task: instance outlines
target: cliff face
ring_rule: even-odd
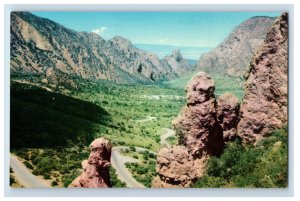
[[[272,25],[274,18],[266,17],[254,17],[245,21],[235,28],[225,40],[215,48],[211,51],[207,53],[202,55],[198,62],[196,67],[199,71],[212,72],[226,74],[234,76],[239,76],[243,75],[244,71],[249,68],[249,64],[253,55],[261,45],[262,45],[267,33],[270,29]]]
[[[287,124],[287,120],[288,88],[287,89],[288,81],[288,16],[286,12],[277,18],[267,36],[264,44],[253,58],[250,67],[250,72],[247,79],[245,93],[243,102],[241,106],[241,119],[237,127],[239,135],[246,141],[253,141],[273,130],[277,128],[281,128],[284,124]]]
[[[183,73],[187,63],[180,54],[172,55],[165,59],[160,60],[155,54],[141,50],[133,46],[129,40],[121,37],[116,37],[110,40],[106,41],[94,33],[78,32],[68,29],[50,20],[38,17],[26,12],[13,12],[11,15],[11,75],[42,75],[44,83],[64,82],[68,78],[77,77],[85,79],[93,79],[110,80],[121,83],[149,82],[172,79]]]

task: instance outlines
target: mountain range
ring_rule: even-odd
[[[48,19],[39,17],[27,12],[11,12],[10,68],[12,77],[20,77],[53,86],[58,86],[62,84],[65,86],[76,87],[75,81],[77,78],[90,80],[106,80],[113,81],[117,83],[150,83],[169,80],[177,78],[194,70],[199,71],[203,71],[236,76],[240,76],[247,72],[252,57],[262,44],[264,39],[275,18],[267,17],[253,17],[243,22],[235,28],[223,42],[207,53],[202,53],[210,49],[200,49],[202,54],[195,67],[190,60],[185,59],[179,49],[174,49],[171,55],[157,55],[148,50],[153,50],[158,48],[154,46],[134,45],[131,41],[120,36],[116,36],[109,40],[105,40],[95,33],[81,32],[76,32]],[[138,49],[138,47],[142,48],[147,50]]]
[[[117,36],[109,40],[105,40],[95,33],[79,32],[69,29],[50,20],[36,16],[28,12],[11,12],[11,41],[10,45],[11,49],[11,58],[10,62],[11,74],[13,76],[27,75],[37,77],[40,81],[48,84],[57,85],[68,82],[72,85],[72,78],[79,78],[97,80],[110,80],[119,83],[129,83],[150,82],[174,79],[189,71],[190,67],[187,61],[182,56],[179,50],[175,50],[172,54],[161,59],[153,53],[139,49],[132,44],[130,40]]]

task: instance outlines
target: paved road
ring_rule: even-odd
[[[127,156],[124,156],[120,153],[122,149],[125,149],[129,147],[113,147],[112,151],[111,160],[112,165],[115,169],[119,179],[126,183],[127,187],[132,188],[145,188],[145,186],[134,179],[132,175],[128,170],[125,165],[126,161],[127,162],[135,163],[139,161],[138,160]]]
[[[10,154],[10,165],[14,172],[14,174],[17,179],[22,186],[30,188],[46,188],[51,187],[46,181],[32,174],[18,158],[18,157],[12,154]]]
[[[175,131],[171,129],[165,128],[164,131],[165,133],[164,134],[160,136],[160,143],[164,146],[169,147],[171,146],[167,140],[166,139],[172,136],[175,136]]]
[[[113,147],[111,159],[112,166],[115,168],[119,179],[126,183],[127,187],[132,188],[145,188],[145,186],[135,180],[132,175],[128,170],[125,165],[126,162],[134,163],[139,162],[139,160],[126,156],[122,155],[121,152],[122,149],[129,149],[129,147],[123,146],[119,146],[117,147]],[[171,129],[165,128],[164,127],[164,132],[165,132],[161,137],[161,144],[168,147],[171,146],[166,140],[167,138],[171,136],[175,136],[175,131]],[[138,152],[147,150],[151,153],[155,154],[156,156],[156,153],[147,149],[140,147],[135,147],[136,151]]]

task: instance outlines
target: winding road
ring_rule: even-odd
[[[167,138],[172,137],[170,136],[175,136],[175,131],[171,129],[165,128],[164,129],[164,134],[160,136],[160,144],[162,144],[164,146],[169,147],[171,146],[167,140]]]
[[[112,165],[115,169],[119,179],[124,182],[125,182],[127,187],[132,188],[145,188],[145,186],[134,179],[132,175],[128,170],[125,165],[126,162],[135,163],[139,161],[139,160],[126,156],[122,155],[121,152],[123,149],[127,149],[129,147],[113,147],[112,151],[111,160]]]
[[[16,178],[22,186],[30,188],[47,188],[51,187],[49,183],[41,178],[32,174],[18,158],[18,157],[12,154],[10,154],[10,165],[13,170],[14,173],[13,173]]]
[[[125,166],[125,163],[129,162],[130,163],[136,163],[140,161],[131,157],[122,155],[121,151],[125,149],[130,149],[126,146],[116,146],[118,147],[113,147],[112,151],[111,160],[112,165],[115,169],[119,179],[126,183],[127,187],[132,188],[145,188],[145,186],[135,180],[135,179]],[[41,178],[32,174],[18,158],[18,157],[10,153],[10,164],[14,172],[14,174],[17,179],[24,187],[35,188],[51,187],[49,183]],[[171,136],[175,136],[175,131],[171,129],[164,128],[164,134],[161,135],[161,140],[160,142],[163,146],[170,147],[170,144],[165,140]],[[140,147],[135,147],[137,152],[148,151],[156,155],[156,153],[147,149]]]
[[[125,146],[120,146],[118,147],[114,147],[112,151],[111,161],[112,165],[116,170],[117,175],[120,180],[126,183],[127,187],[132,188],[145,188],[145,186],[135,180],[132,175],[128,170],[125,165],[126,162],[134,163],[139,162],[138,160],[121,154],[121,150],[128,149],[130,148]],[[172,146],[166,141],[167,138],[171,136],[175,136],[175,131],[171,129],[165,128],[163,129],[164,133],[164,134],[161,135],[160,139],[160,143],[164,146],[168,147]],[[149,152],[154,154],[156,155],[157,153],[141,147],[135,147],[136,151],[139,152],[148,150]]]

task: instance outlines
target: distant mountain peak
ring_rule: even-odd
[[[246,20],[232,30],[228,37],[214,49],[207,53],[203,54],[199,60],[196,68],[200,71],[214,72],[216,73],[227,74],[233,76],[241,76],[249,67],[250,62],[253,55],[257,50],[263,43],[266,36],[272,25],[275,18],[269,17],[259,16],[257,17],[253,17]]]

